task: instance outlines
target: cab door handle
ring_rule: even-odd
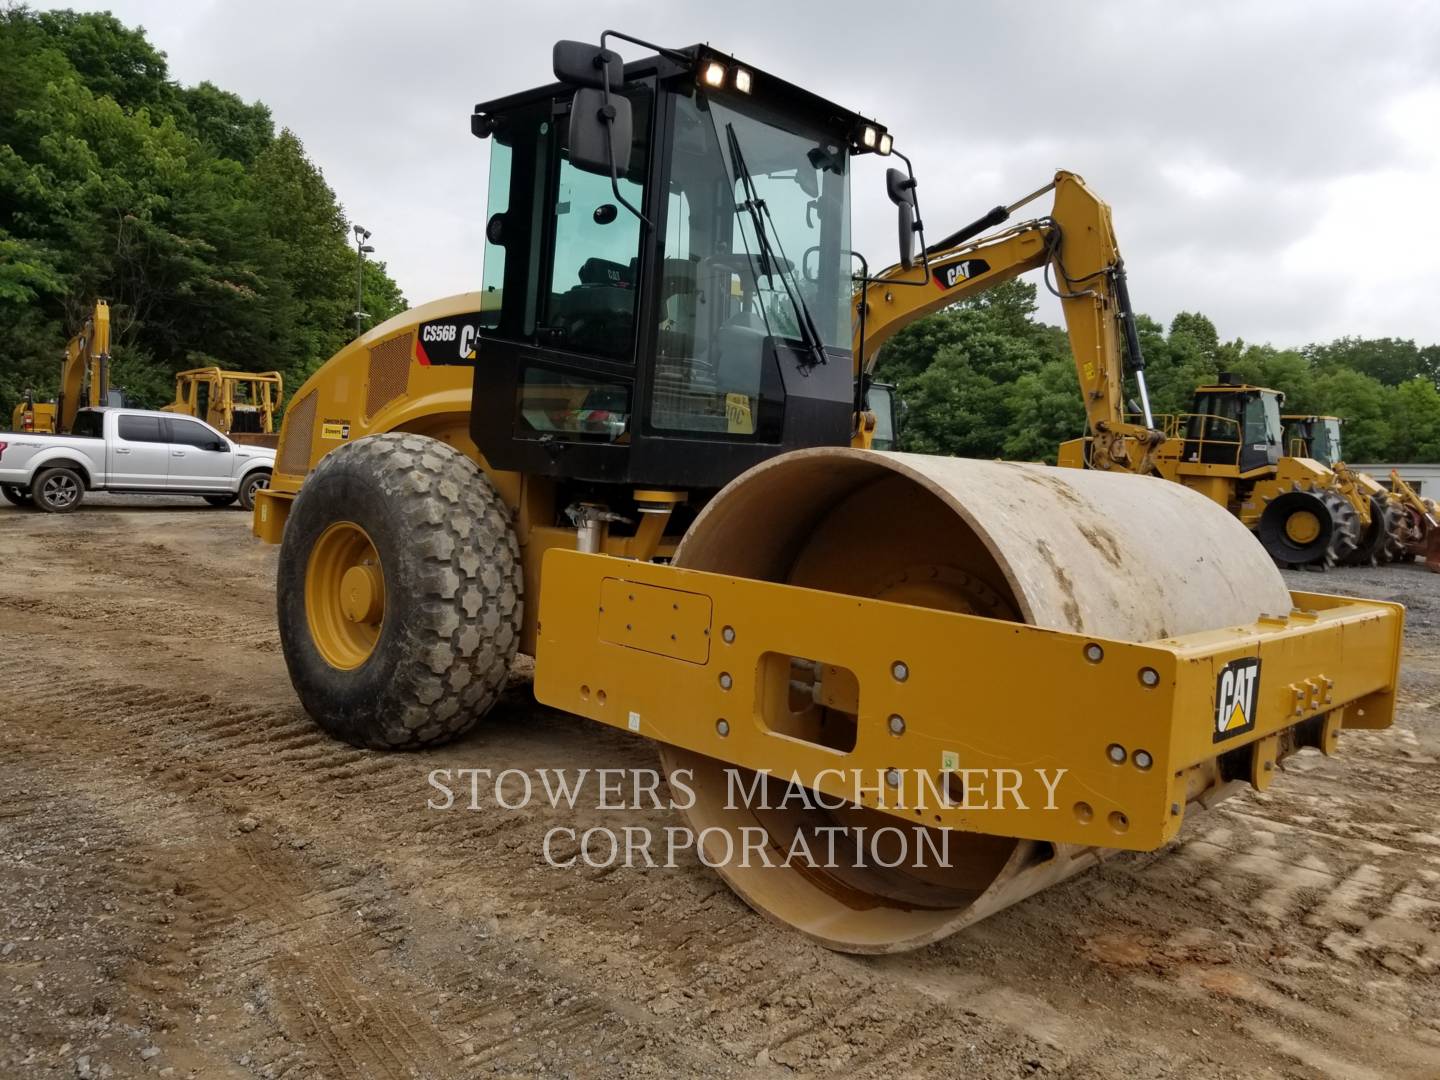
[[[182,457],[186,456],[184,451],[172,451],[172,457]]]

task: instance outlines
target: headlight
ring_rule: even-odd
[[[702,79],[705,84],[712,87],[719,87],[723,85],[725,74],[725,66],[719,62],[711,61],[705,65],[702,74]]]

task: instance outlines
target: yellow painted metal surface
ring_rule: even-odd
[[[277,371],[261,372],[231,371],[213,366],[182,371],[176,374],[175,399],[162,410],[201,418],[228,436],[237,426],[237,415],[247,412],[254,414],[253,434],[270,435],[276,433],[275,418],[283,404],[284,390],[283,376]]]
[[[709,596],[676,589],[643,584],[618,577],[601,581],[598,617],[598,638],[604,643],[642,651],[689,663],[702,664],[709,659],[712,606]]]
[[[1344,727],[1388,727],[1393,709],[1404,609],[1391,604],[1294,593],[1295,615],[1263,618],[1254,624],[1145,643],[1111,641],[983,618],[597,555],[553,550],[544,559],[535,694],[546,704],[749,769],[799,776],[806,787],[905,819],[995,835],[1139,850],[1158,848],[1177,833],[1187,796],[1187,772],[1227,752],[1279,733],[1294,743],[1306,721],[1319,732],[1321,715],[1344,709]],[[763,676],[767,654],[817,658],[851,671],[858,682],[857,743],[847,752],[784,734],[785,718],[764,707]],[[711,599],[709,660],[678,659],[606,640],[597,630],[608,583],[618,581]],[[1052,804],[998,805],[942,805],[921,790],[893,792],[880,779],[889,769],[944,785],[944,773],[962,770],[1063,770]],[[1221,737],[1216,724],[1217,695],[1228,664],[1258,658],[1260,675],[1245,723]],[[694,626],[692,609],[673,615],[676,633]],[[858,768],[869,779],[857,793],[850,772]],[[904,735],[891,734],[893,716],[904,718]]]

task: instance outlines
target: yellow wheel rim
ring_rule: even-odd
[[[372,653],[382,628],[385,609],[385,581],[378,554],[366,531],[352,522],[344,521],[331,524],[316,540],[308,559],[305,589],[306,614],[312,640],[323,658],[334,668],[349,671],[362,665]]]
[[[1320,536],[1321,528],[1319,519],[1313,512],[1306,510],[1301,510],[1292,514],[1286,519],[1285,526],[1286,537],[1296,544],[1304,545],[1311,543]]]

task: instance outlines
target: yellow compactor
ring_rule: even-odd
[[[481,289],[410,311],[364,334],[300,387],[284,420],[274,477],[255,507],[256,535],[279,545],[278,611],[284,656],[303,707],[329,732],[358,746],[407,749],[454,739],[494,705],[516,652],[532,653],[539,701],[656,742],[702,854],[754,908],[838,950],[885,953],[931,942],[1121,850],[1155,850],[1176,836],[1188,811],[1242,785],[1269,786],[1285,757],[1306,746],[1335,753],[1340,731],[1391,724],[1404,610],[1394,604],[1290,592],[1264,550],[1225,508],[1183,486],[1117,469],[1079,470],[879,452],[870,445],[893,428],[868,380],[878,344],[912,319],[1029,267],[1057,280],[1103,459],[1133,465],[1155,450],[1147,427],[1116,427],[1128,311],[1107,208],[1068,172],[1055,177],[1051,227],[1011,230],[1018,257],[991,265],[972,257],[972,239],[1004,219],[1006,207],[927,247],[912,172],[884,126],[702,45],[624,63],[602,43],[560,42],[553,55],[557,83],[476,106],[471,131],[490,142],[490,203]],[[850,248],[851,168],[870,154],[906,163],[886,173],[902,239],[900,262],[873,274]],[[885,836],[884,852],[947,849],[945,861],[783,857],[837,830]]]

